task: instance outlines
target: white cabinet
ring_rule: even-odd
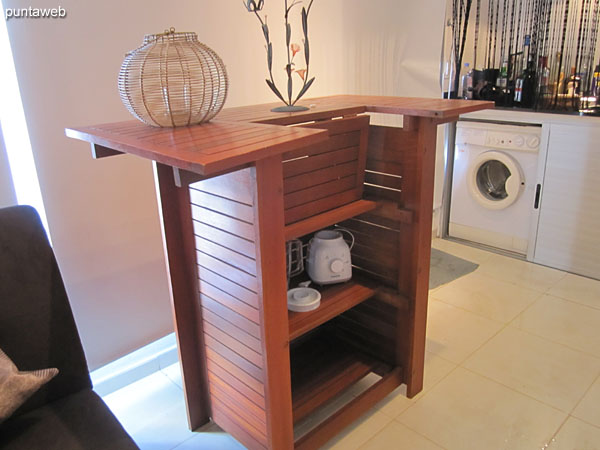
[[[538,263],[586,276],[600,279],[600,131],[600,119],[597,123],[567,124],[551,123],[544,180],[542,187],[537,236],[533,261]]]

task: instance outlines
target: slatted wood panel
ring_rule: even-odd
[[[246,444],[258,448],[267,448],[267,422],[265,392],[265,378],[259,297],[259,280],[257,280],[254,199],[250,169],[245,169],[225,176],[193,183],[189,188],[197,257],[200,300],[203,313],[203,328],[207,362],[208,382],[214,419]]]
[[[370,126],[365,182],[365,194],[381,200],[388,200],[402,205],[402,198],[403,176],[404,170],[403,163],[406,152],[415,152],[417,141],[417,131],[408,131],[379,126]]]
[[[283,161],[285,224],[293,223],[357,200],[362,197],[366,149],[367,149],[369,116],[359,116],[318,122],[310,124],[301,124],[302,128],[316,128],[329,130],[329,141],[287,152],[282,155]]]
[[[337,335],[361,351],[371,355],[393,366],[397,366],[396,355],[398,350],[397,341],[398,327],[402,325],[398,321],[399,315],[407,313],[407,302],[399,296],[394,304],[384,301],[376,294],[373,298],[361,303],[338,317],[333,322],[337,328]]]
[[[363,215],[344,221],[339,224],[342,228],[348,229],[355,236],[355,244],[352,250],[352,258],[353,270],[370,278],[374,278],[387,286],[395,288],[398,284],[398,258],[397,253],[400,237],[398,229],[389,228],[380,224],[379,218],[376,214],[372,214],[367,217]]]

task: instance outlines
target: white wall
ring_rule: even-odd
[[[417,2],[392,0],[378,0],[367,2],[354,0],[340,2],[343,18],[343,37],[345,57],[345,89],[354,93],[377,95],[392,95],[418,97],[440,97],[439,82],[439,65],[445,4],[445,0],[425,0]]]
[[[86,144],[64,137],[64,127],[130,119],[117,94],[116,79],[125,52],[140,46],[144,33],[156,33],[173,26],[180,31],[197,31],[200,40],[214,49],[224,59],[230,78],[230,92],[226,107],[275,100],[265,84],[266,70],[262,33],[255,18],[244,9],[240,1],[210,2],[140,0],[92,2],[64,0],[59,3],[68,11],[66,20],[12,19],[7,23],[53,243],[64,276],[91,370],[172,331],[171,317],[151,167],[149,162],[128,155],[93,161]],[[312,50],[311,72],[318,78],[307,96],[353,93],[440,97],[437,81],[444,2],[440,0],[415,1],[375,0],[367,3],[356,0],[315,0],[309,21]],[[277,59],[281,52],[283,2],[266,1],[276,54],[275,73],[283,80],[283,59]],[[3,0],[5,7],[39,7],[58,6],[42,0]]]
[[[344,87],[346,92],[370,95],[384,95],[441,98],[441,91],[439,78],[446,0],[427,0],[416,2],[392,0],[377,0],[366,3],[355,0],[349,0],[339,3],[342,8],[342,18],[343,45]],[[445,126],[439,126],[438,133],[434,195],[434,208],[436,213],[433,222],[433,228],[437,231],[439,219],[438,213],[441,207],[444,175],[444,134]],[[384,125],[395,125],[398,121],[377,117]]]

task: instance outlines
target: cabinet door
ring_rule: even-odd
[[[534,261],[538,263],[583,275],[600,279],[600,175],[600,129],[593,126],[558,125],[552,124],[550,131],[550,136],[541,202],[539,221]]]

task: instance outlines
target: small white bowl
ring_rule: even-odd
[[[305,287],[297,287],[299,288],[290,289],[287,294],[287,303],[289,311],[302,312],[307,312],[316,309],[320,306],[321,294],[316,289]]]

